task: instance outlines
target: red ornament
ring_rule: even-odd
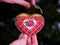
[[[20,14],[16,17],[15,24],[17,26],[18,30],[24,33],[25,33],[30,36],[34,34],[34,33],[38,33],[40,30],[41,32],[41,30],[44,26],[45,22],[43,21],[45,21],[43,16],[39,14],[30,14],[22,13]]]

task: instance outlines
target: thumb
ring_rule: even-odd
[[[21,44],[26,45],[28,36],[26,34],[24,35],[23,36],[20,40],[20,43],[23,43]]]
[[[27,40],[28,36],[25,34],[21,37],[20,41],[22,39],[23,40]]]
[[[26,45],[27,41],[27,35],[25,34],[26,35],[22,35],[24,36],[20,39],[14,41],[10,44],[8,45]]]
[[[14,2],[27,8],[31,7],[30,6],[30,3],[26,1],[22,0],[13,0]]]

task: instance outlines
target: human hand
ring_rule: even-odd
[[[36,34],[35,34],[31,37],[29,37],[25,34],[21,34],[18,39],[18,40],[13,41],[10,45],[38,45]]]
[[[37,37],[35,33],[34,35],[31,36],[33,37],[28,37],[27,44],[28,45],[38,45]]]
[[[20,38],[14,41],[10,44],[8,45],[26,45],[28,36],[25,34],[22,36],[22,34],[18,37]]]
[[[15,3],[23,6],[27,8],[28,8],[32,5],[30,4],[34,5],[35,4],[35,0],[27,0],[30,2],[28,2],[25,0],[1,0],[4,2],[10,3],[14,4]]]

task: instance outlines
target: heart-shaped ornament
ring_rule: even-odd
[[[39,14],[30,14],[22,13],[20,14],[16,17],[15,24],[17,26],[18,30],[24,33],[25,33],[30,36],[33,35],[33,34],[38,32],[41,31],[42,28],[44,27],[45,21],[43,16]]]

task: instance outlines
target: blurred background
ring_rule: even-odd
[[[40,6],[42,8],[43,12],[42,16],[43,15],[45,19],[45,25],[41,32],[37,33],[37,37],[39,45],[60,45],[60,0],[36,0],[36,4]],[[19,14],[24,12],[27,13],[40,13],[40,12],[39,10],[35,11],[37,10],[34,8],[35,7],[28,9],[28,12],[26,8],[20,5],[16,4],[11,4],[3,2],[0,2],[0,45],[9,45],[9,43],[10,43],[18,38],[18,37],[21,32],[16,28],[15,24],[14,20],[15,22],[15,17]],[[33,11],[32,12],[32,10],[33,10]]]

